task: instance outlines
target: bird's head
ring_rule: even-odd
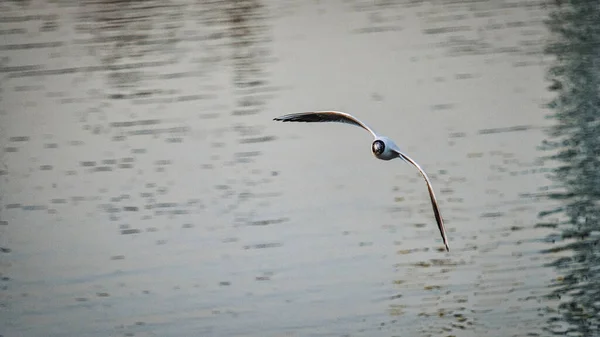
[[[389,139],[385,137],[378,137],[373,141],[372,146],[372,152],[376,158],[383,160],[390,160],[398,157],[398,153],[396,152],[397,146]]]
[[[373,153],[376,157],[384,153],[385,149],[385,144],[382,140],[376,139],[372,144],[372,151]]]

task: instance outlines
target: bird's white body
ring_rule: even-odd
[[[274,120],[285,122],[333,122],[344,123],[358,126],[370,132],[374,138],[371,146],[371,150],[375,157],[382,160],[388,161],[392,159],[399,158],[411,164],[416,167],[426,181],[427,186],[434,213],[446,250],[449,251],[449,247],[442,218],[440,213],[438,204],[431,184],[428,177],[422,168],[413,160],[402,152],[399,148],[392,140],[387,137],[378,135],[368,126],[353,116],[344,112],[334,111],[316,111],[314,112],[294,113],[275,118]]]

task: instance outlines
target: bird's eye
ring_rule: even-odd
[[[384,144],[381,140],[377,140],[372,143],[372,152],[376,155],[380,155],[384,152],[385,148],[385,146]]]

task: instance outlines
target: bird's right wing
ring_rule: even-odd
[[[316,111],[312,112],[294,113],[274,118],[274,120],[278,121],[287,122],[306,122],[310,123],[315,122],[333,122],[344,123],[353,125],[358,126],[368,131],[376,138],[377,136],[373,130],[364,123],[359,120],[353,116],[347,113],[335,111]]]
[[[446,250],[449,251],[449,246],[442,217],[441,216],[438,203],[434,193],[432,185],[428,177],[422,168],[412,159],[397,149],[393,150],[398,154],[400,158],[408,162],[417,168],[417,169],[426,181],[427,186],[433,210],[436,221],[445,246]]]

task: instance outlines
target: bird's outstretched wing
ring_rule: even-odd
[[[335,111],[315,111],[313,112],[293,113],[274,118],[274,120],[278,121],[287,122],[336,122],[349,124],[353,125],[358,126],[368,131],[376,138],[377,136],[373,130],[364,123],[359,120],[353,116],[347,113]]]
[[[447,251],[449,251],[449,247],[447,238],[444,227],[443,220],[440,213],[438,204],[434,193],[433,188],[428,177],[422,168],[412,159],[400,151],[396,149],[393,150],[398,154],[400,158],[408,162],[418,169],[418,170],[425,180],[426,182],[433,210],[443,242]]]

